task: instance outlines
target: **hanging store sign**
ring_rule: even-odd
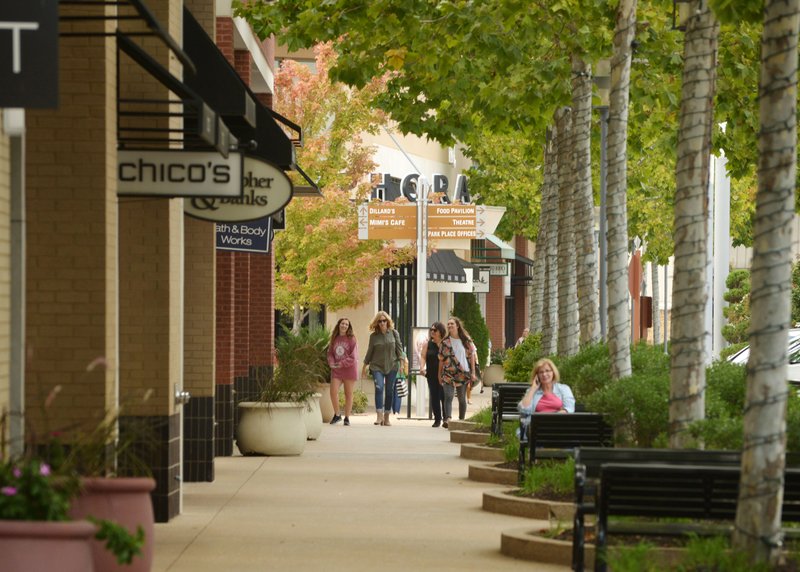
[[[508,264],[504,263],[497,264],[491,264],[481,265],[481,268],[488,270],[490,276],[508,276],[509,272]]]
[[[242,193],[242,162],[241,155],[232,153],[226,158],[216,152],[154,151],[119,150],[118,155],[118,196],[200,197],[240,197]]]
[[[58,104],[58,67],[59,63],[58,48],[58,0],[29,0],[24,2],[18,1],[5,1],[0,3],[0,87],[0,108],[56,108]]]
[[[486,268],[475,269],[473,276],[473,292],[478,293],[486,293],[490,291],[490,270]]]
[[[255,253],[269,253],[273,235],[272,222],[271,217],[265,217],[255,221],[236,223],[219,223],[215,224],[217,250],[240,251]]]
[[[217,222],[240,222],[257,220],[278,213],[288,204],[292,197],[292,183],[282,170],[264,161],[250,157],[244,157],[244,174],[241,179],[242,195],[234,198],[193,198],[184,200],[184,213],[200,219]]]

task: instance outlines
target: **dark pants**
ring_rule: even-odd
[[[427,381],[429,389],[429,396],[431,407],[435,421],[442,421],[442,411],[444,400],[444,391],[442,386],[437,379],[427,378]]]

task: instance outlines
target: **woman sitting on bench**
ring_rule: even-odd
[[[575,399],[569,386],[559,382],[559,371],[551,360],[543,358],[536,363],[531,376],[531,386],[527,391],[525,395],[518,405],[521,418],[526,425],[533,413],[573,413],[575,409]]]

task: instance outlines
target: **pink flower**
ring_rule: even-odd
[[[14,487],[10,486],[7,486],[0,488],[0,493],[1,493],[6,496],[13,496],[17,494],[17,489]]]
[[[50,466],[46,463],[42,463],[40,467],[40,475],[45,476],[49,476],[51,472]]]
[[[13,476],[16,478],[20,478],[22,475],[22,471],[18,467],[14,467],[14,468],[12,471]]]

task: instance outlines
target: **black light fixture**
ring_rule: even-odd
[[[691,0],[673,0],[672,23],[672,29],[685,32],[690,13]]]

